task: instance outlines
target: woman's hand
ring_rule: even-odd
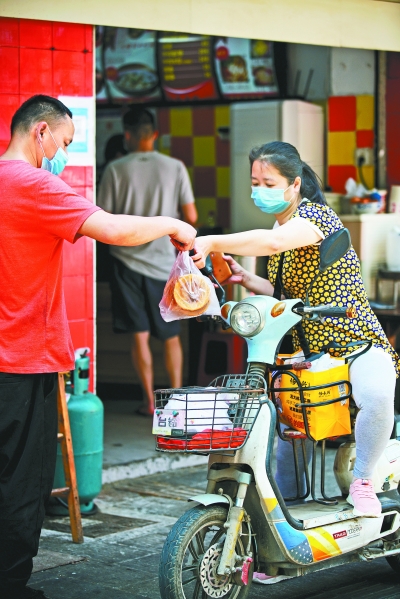
[[[208,255],[212,249],[208,235],[207,236],[195,238],[194,247],[195,254],[191,257],[196,266],[200,269],[204,268],[206,261]]]
[[[233,284],[239,284],[245,286],[245,281],[247,280],[249,273],[236,261],[232,257],[228,255],[224,255],[223,258],[228,264],[233,274],[227,279],[222,282],[222,285]]]

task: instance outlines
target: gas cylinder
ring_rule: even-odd
[[[67,403],[70,422],[73,448],[77,478],[77,482],[81,513],[87,514],[93,513],[96,509],[92,500],[101,492],[102,480],[104,407],[99,397],[88,391],[89,383],[89,369],[90,365],[89,348],[81,348],[75,351],[75,369],[72,374],[72,386],[67,384]],[[53,488],[65,487],[64,473],[60,445],[58,449],[55,476]],[[66,509],[61,503],[52,501],[47,513],[55,515],[68,514]],[[71,389],[72,393],[68,394]]]

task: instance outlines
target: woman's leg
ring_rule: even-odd
[[[354,481],[350,488],[350,494],[349,498],[355,507],[355,511],[361,515],[378,516],[381,510],[380,504],[375,495],[371,482],[373,471],[388,442],[393,427],[394,417],[394,395],[396,379],[395,369],[390,356],[380,349],[373,347],[369,351],[353,361],[350,368],[350,380],[352,384],[352,391],[354,399],[360,411],[357,416],[355,432],[356,442],[356,459],[353,473]]]
[[[355,478],[371,479],[374,468],[385,448],[392,432],[394,420],[394,396],[396,380],[395,368],[389,354],[373,346],[367,353],[354,360],[350,368],[350,381],[352,385],[353,397],[360,411],[357,416],[355,433],[357,454],[353,474]]]

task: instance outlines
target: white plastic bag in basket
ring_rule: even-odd
[[[202,315],[216,316],[221,315],[221,311],[215,289],[210,279],[202,274],[187,252],[179,252],[167,282],[165,286],[163,296],[159,305],[161,315],[164,321],[168,322],[183,319],[196,317]],[[183,293],[187,299],[186,308],[176,302],[176,290],[175,286],[178,281],[180,278]],[[195,277],[188,277],[185,275],[195,275]]]
[[[228,410],[230,402],[238,399],[240,395],[233,393],[223,393],[209,392],[211,393],[192,394],[188,393],[186,402],[186,395],[182,394],[173,394],[165,406],[165,409],[180,410],[187,410],[186,417],[187,429],[188,433],[194,433],[201,432],[206,429],[223,430],[231,430],[233,425],[228,416]]]

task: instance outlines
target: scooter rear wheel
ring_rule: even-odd
[[[249,584],[245,586],[236,585],[231,574],[220,578],[216,574],[216,569],[222,549],[222,544],[225,537],[225,530],[224,525],[227,519],[228,511],[224,506],[214,506],[206,507],[198,506],[185,513],[175,524],[171,530],[165,542],[160,560],[159,575],[160,592],[162,599],[206,599],[210,598],[245,599],[248,595],[253,577],[253,563],[249,572]],[[240,557],[245,555],[249,536],[245,535],[237,539],[236,552]]]
[[[388,563],[395,572],[400,575],[400,554],[396,555],[392,555],[385,558],[386,559]]]

